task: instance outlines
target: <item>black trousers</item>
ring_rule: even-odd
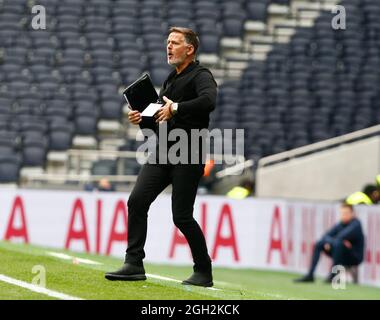
[[[336,265],[349,266],[358,265],[360,262],[358,258],[353,254],[353,250],[347,248],[343,243],[343,241],[335,241],[332,243],[330,243],[331,248],[329,252],[324,249],[324,245],[328,242],[321,240],[315,243],[312,259],[311,265],[308,274],[312,277],[318,264],[321,252],[325,252],[329,256],[332,258],[334,267]]]
[[[126,253],[125,262],[137,265],[142,265],[142,261],[145,257],[144,246],[146,241],[147,231],[147,223],[148,211],[151,204],[162,191],[170,184],[172,184],[172,213],[174,223],[184,235],[187,240],[190,247],[194,263],[194,271],[211,272],[211,260],[208,254],[206,243],[203,233],[198,223],[193,217],[193,207],[197,191],[199,181],[203,174],[204,170],[204,164],[180,164],[176,165],[168,164],[144,164],[140,172],[133,190],[128,200],[128,246]]]

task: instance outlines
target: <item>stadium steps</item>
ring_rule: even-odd
[[[245,33],[243,39],[237,38],[222,38],[221,43],[221,57],[220,62],[223,66],[225,70],[224,76],[229,80],[238,80],[251,59],[265,60],[267,54],[272,48],[274,41],[271,24],[273,25],[289,20],[290,9],[289,6],[275,4],[271,4],[268,8],[268,19],[266,24],[262,22],[247,20],[244,25]]]
[[[42,174],[45,172],[44,168],[40,167],[22,167],[20,171],[20,181],[21,183],[25,183],[26,181],[30,180],[36,175]]]
[[[273,4],[269,6],[267,24],[258,23],[251,21],[245,22],[245,38],[243,46],[244,48],[243,52],[250,52],[250,57],[256,60],[265,60],[268,52],[270,52],[275,43],[288,43],[290,38],[295,32],[295,28],[300,27],[312,27],[316,18],[320,15],[321,10],[325,10],[330,11],[340,0],[318,0],[313,2],[298,0],[293,0],[289,6]]]
[[[76,135],[73,140],[73,147],[77,149],[96,149],[98,143],[95,137],[91,136],[84,136]]]

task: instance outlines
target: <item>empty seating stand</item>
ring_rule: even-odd
[[[144,72],[149,72],[156,86],[160,86],[171,70],[167,64],[165,55],[166,35],[169,26],[176,25],[194,28],[202,38],[200,52],[218,54],[220,49],[220,41],[223,36],[242,37],[244,20],[262,17],[246,16],[252,3],[265,3],[265,9],[270,1],[256,0],[199,0],[190,2],[185,0],[40,0],[35,3],[45,7],[47,13],[46,30],[34,30],[31,25],[31,6],[34,2],[23,0],[0,0],[0,131],[1,151],[12,150],[19,158],[17,170],[23,166],[44,166],[48,151],[63,151],[70,148],[75,135],[97,136],[97,123],[101,119],[121,121],[123,101],[118,88],[132,82]],[[3,132],[11,132],[17,142],[6,145],[1,136]],[[224,121],[231,112],[227,110],[223,116]]]
[[[380,11],[380,2],[375,0],[358,1],[354,0],[341,1],[352,19],[347,19],[347,30],[333,30],[331,26],[332,12],[323,12],[316,20],[313,28],[298,28],[288,44],[276,44],[268,55],[266,61],[252,61],[244,72],[240,83],[238,96],[240,115],[238,121],[246,130],[246,155],[250,157],[261,157],[337,136],[378,124],[380,120],[379,96],[380,62],[380,21],[374,17]],[[215,123],[216,127],[222,123]],[[256,3],[250,6],[255,7]]]
[[[192,27],[200,34],[201,42],[200,53],[219,55],[222,37],[243,37],[245,20],[266,21],[268,6],[273,3],[288,5],[288,0],[145,0],[39,0],[38,4],[45,6],[48,14],[46,30],[34,30],[31,25],[31,2],[26,0],[0,0],[0,152],[10,157],[0,161],[0,180],[17,180],[21,166],[44,166],[48,151],[63,151],[70,148],[75,135],[84,135],[97,138],[99,119],[121,121],[123,101],[118,89],[133,81],[144,72],[149,72],[156,86],[160,86],[171,70],[166,61],[165,50],[167,29],[173,25]],[[265,61],[251,61],[239,82],[224,82],[219,91],[218,106],[211,119],[213,127],[230,128],[242,127],[246,129],[246,157],[260,157],[325,139],[370,126],[380,122],[379,102],[380,24],[378,19],[380,4],[379,0],[344,0],[344,4],[351,18],[347,20],[348,28],[343,32],[331,30],[331,12],[323,12],[312,28],[298,28],[288,44],[275,45]],[[130,172],[136,172],[138,165],[125,164]]]

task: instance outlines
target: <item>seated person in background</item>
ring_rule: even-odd
[[[112,192],[110,191],[115,191],[115,188],[113,184],[106,178],[102,178],[98,183],[97,188],[95,188],[99,191],[107,191]]]
[[[364,236],[360,222],[357,218],[351,204],[343,203],[340,208],[340,222],[325,234],[315,245],[310,268],[307,274],[300,278],[295,280],[295,282],[314,282],[314,273],[320,257],[320,253],[323,252],[333,259],[333,266],[339,265],[344,266],[357,266],[363,261],[364,253]],[[331,282],[334,276],[335,275],[331,272],[326,281]]]
[[[345,202],[351,205],[357,205],[361,204],[372,205],[378,203],[380,199],[380,191],[377,186],[373,185],[366,185],[363,190],[362,192],[356,192],[352,194],[346,198]]]
[[[95,185],[93,182],[89,183],[86,183],[84,186],[84,190],[87,191],[101,191],[110,192],[115,191],[115,186],[106,178],[102,178]]]
[[[254,183],[249,179],[244,179],[240,184],[239,186],[236,186],[231,189],[227,194],[227,197],[234,199],[243,199],[247,197],[253,193],[254,187]]]

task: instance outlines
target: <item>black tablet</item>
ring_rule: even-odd
[[[149,74],[145,74],[139,78],[130,85],[124,90],[123,94],[132,110],[137,110],[141,112],[151,103],[155,103],[159,101],[159,97],[150,78]]]

